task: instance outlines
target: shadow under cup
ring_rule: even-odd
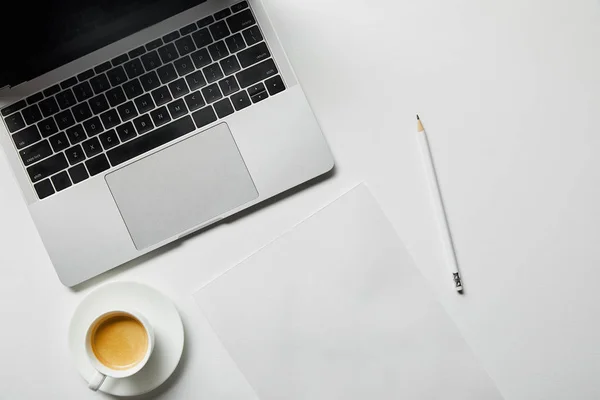
[[[151,327],[144,317],[133,311],[116,310],[105,313],[94,320],[87,332],[85,341],[87,354],[94,368],[103,375],[115,378],[122,378],[130,376],[141,370],[148,360],[153,349],[154,343],[154,335]]]

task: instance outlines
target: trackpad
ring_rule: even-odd
[[[257,198],[258,193],[227,125],[224,123],[200,133],[129,165],[106,176],[106,180],[135,245],[140,250],[185,232],[216,218],[229,211]]]

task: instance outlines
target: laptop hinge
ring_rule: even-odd
[[[2,87],[0,87],[0,92],[7,90],[8,90],[12,87],[10,85],[6,85]]]

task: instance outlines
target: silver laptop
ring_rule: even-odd
[[[333,169],[334,160],[306,98],[260,0],[150,0],[142,1],[100,0],[83,2],[46,1],[26,29],[22,25],[0,67],[0,142],[61,282],[70,287]],[[10,40],[3,36],[3,47]]]

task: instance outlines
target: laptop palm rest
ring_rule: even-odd
[[[235,142],[227,125],[223,123],[180,142],[107,175],[106,180],[136,248],[140,250],[156,244],[199,226],[258,197],[258,193]]]

